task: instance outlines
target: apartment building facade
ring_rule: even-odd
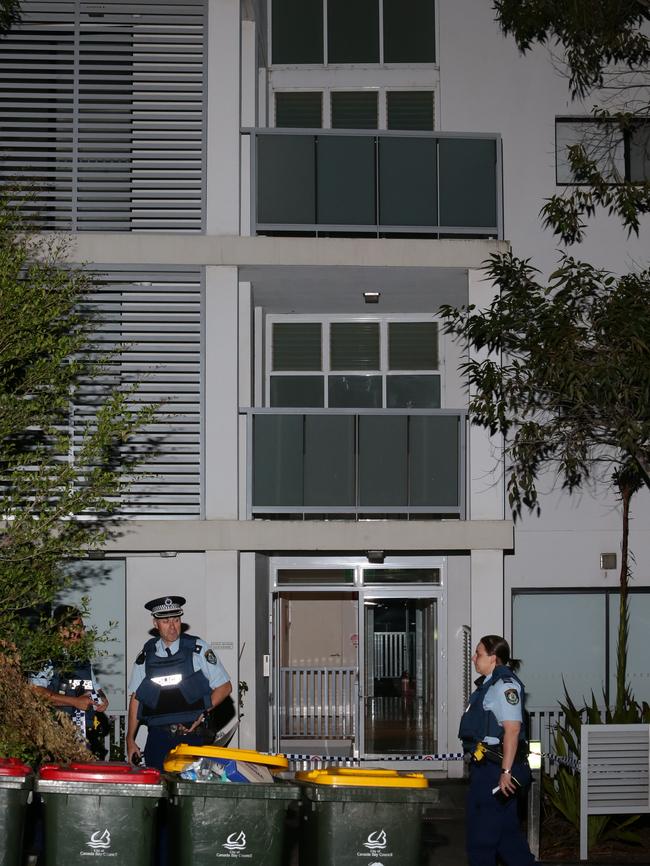
[[[548,272],[557,258],[556,243],[539,225],[538,210],[564,177],[563,149],[589,112],[572,103],[550,51],[523,58],[499,32],[490,4],[473,0],[206,0],[90,3],[85,0],[24,0],[22,22],[0,45],[1,175],[34,185],[41,230],[71,233],[70,258],[100,275],[94,300],[104,316],[100,334],[108,347],[126,341],[115,382],[141,382],[140,398],[161,403],[152,431],[162,442],[121,505],[125,531],[107,546],[103,561],[79,564],[97,623],[119,621],[106,671],[115,710],[126,708],[126,675],[151,626],[143,604],[154,595],[183,594],[189,628],[210,641],[235,680],[246,682],[239,745],[295,752],[346,754],[375,760],[458,751],[457,724],[471,686],[470,654],[481,634],[504,632],[521,658],[533,708],[556,708],[563,680],[580,690],[612,687],[618,576],[609,554],[619,551],[620,517],[614,501],[593,490],[568,498],[549,480],[540,515],[513,523],[506,504],[500,443],[469,424],[461,350],[441,331],[440,304],[487,304],[494,293],[483,269],[489,255],[510,248]],[[635,554],[630,655],[631,683],[638,696],[650,700],[650,675],[642,638],[650,617],[650,500],[639,494],[631,544]],[[616,272],[644,259],[644,239],[629,241],[612,221],[598,217],[580,255]],[[460,765],[440,761],[435,768],[456,775]]]

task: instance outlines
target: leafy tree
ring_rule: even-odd
[[[0,37],[6,34],[14,25],[20,21],[20,0],[0,0]]]
[[[650,213],[650,105],[648,101],[650,42],[647,25],[650,20],[650,0],[527,0],[493,0],[497,19],[504,33],[512,36],[523,53],[530,51],[535,44],[547,45],[561,53],[572,96],[583,100],[592,95],[599,103],[591,110],[594,122],[588,134],[568,149],[567,156],[572,174],[579,186],[569,187],[563,194],[551,197],[542,208],[542,222],[568,244],[584,238],[585,220],[600,208],[617,215],[628,230],[638,234],[641,214]],[[642,165],[633,169],[621,165],[614,155],[621,148],[636,152]]]
[[[110,368],[110,358],[95,350],[92,336],[99,319],[87,296],[95,283],[92,275],[82,268],[72,268],[64,264],[65,245],[60,241],[50,241],[32,233],[22,219],[20,195],[6,191],[0,198],[0,303],[3,324],[0,337],[0,635],[24,670],[38,670],[47,659],[59,657],[62,648],[57,629],[49,618],[49,605],[70,580],[66,563],[86,556],[119,530],[115,514],[119,499],[142,452],[128,445],[131,434],[148,422],[156,407],[134,404],[133,387],[116,384]],[[1,722],[10,715],[7,707],[0,707],[0,741],[12,741]],[[91,640],[79,645],[79,654],[89,653]]]

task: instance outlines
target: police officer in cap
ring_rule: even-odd
[[[527,759],[527,744],[525,740],[525,695],[523,685],[514,672],[515,663],[510,659],[510,649],[506,640],[497,634],[481,637],[472,659],[479,677],[476,681],[477,687],[461,720],[459,732],[466,755],[471,758],[466,817],[466,845],[469,866],[494,866],[498,856],[506,866],[527,866],[536,862],[519,827],[516,793],[532,781]]]
[[[217,706],[229,696],[232,690],[230,678],[219,659],[207,643],[198,637],[182,633],[181,620],[185,598],[178,596],[166,596],[149,601],[145,606],[152,614],[154,627],[160,635],[146,642],[133,667],[128,689],[130,696],[126,744],[128,760],[139,762],[141,753],[134,739],[140,724],[147,724],[148,732],[144,753],[145,762],[148,767],[162,769],[165,756],[169,750],[180,743],[203,745],[205,740],[201,727],[205,712]]]

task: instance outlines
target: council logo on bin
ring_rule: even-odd
[[[244,832],[240,830],[239,834],[231,833],[227,838],[226,842],[221,845],[229,851],[243,851],[246,847],[246,837]]]
[[[374,852],[384,850],[387,845],[387,839],[385,831],[382,828],[382,830],[371,832],[368,837],[367,841],[363,843],[363,846]]]
[[[110,831],[107,828],[102,832],[98,830],[92,834],[90,840],[85,844],[94,851],[106,850],[106,849],[110,848],[111,842]]]

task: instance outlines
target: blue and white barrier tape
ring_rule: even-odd
[[[286,753],[287,760],[295,762],[314,761],[333,763],[344,763],[354,764],[368,762],[394,762],[417,761],[446,761],[463,760],[463,752],[458,753],[418,754],[402,754],[394,756],[382,756],[374,758],[364,757],[341,756],[299,753]]]

